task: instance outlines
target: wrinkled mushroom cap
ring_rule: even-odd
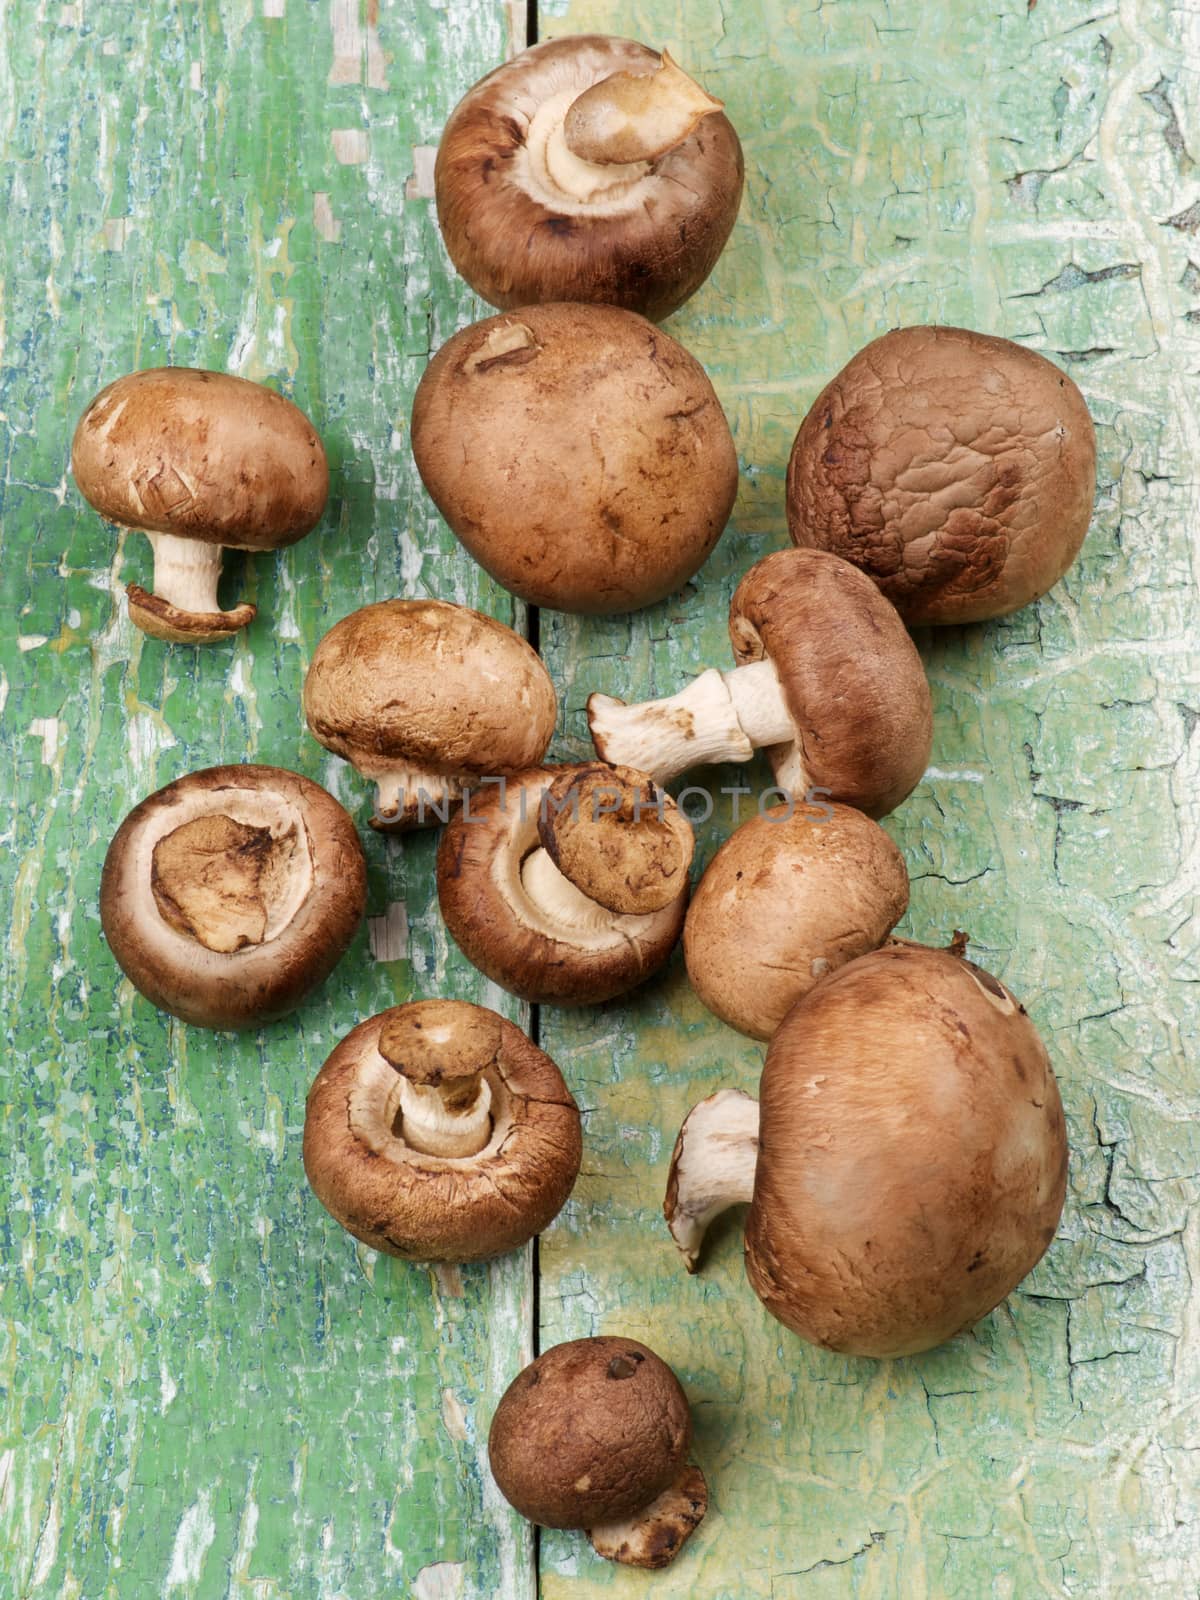
[[[743,154],[735,131],[724,114],[705,115],[686,138],[647,163],[618,200],[593,208],[546,190],[532,175],[527,136],[538,108],[558,97],[576,98],[615,73],[651,74],[660,66],[660,54],[632,40],[586,35],[540,43],[493,71],[471,89],[451,115],[439,144],[434,176],[439,219],[447,249],[458,271],[483,298],[504,310],[549,301],[608,302],[660,320],[685,301],[710,274],[734,225],[743,185]]]
[[[471,794],[467,810],[453,818],[442,834],[437,859],[437,883],[440,908],[448,930],[465,955],[480,971],[520,998],[536,1004],[597,1004],[626,992],[652,976],[668,958],[682,930],[689,895],[686,880],[676,899],[660,910],[645,915],[612,912],[593,901],[586,926],[564,922],[544,910],[526,888],[522,870],[539,845],[538,828],[544,794],[563,772],[588,769],[545,767],[514,775],[504,787]]]
[[[737,489],[737,458],[727,421],[704,370],[683,347],[642,318],[610,306],[548,304],[476,323],[453,336],[435,355],[417,387],[412,419],[412,449],[422,478],[437,507],[468,551],[501,585],[533,604],[565,611],[606,614],[647,606],[677,591],[701,567],[725,527]]]
[[[215,767],[189,774],[144,799],[123,821],[107,851],[101,882],[101,921],[113,955],[134,986],[156,1006],[198,1026],[227,1029],[255,1026],[285,1014],[327,976],[348,946],[363,916],[366,890],[365,860],[352,822],[340,805],[316,783],[280,768],[248,765]]]
[[[262,385],[227,374],[187,368],[163,368],[135,372],[109,385],[93,399],[77,425],[72,448],[72,471],[82,494],[104,518],[126,527],[240,549],[265,550],[290,545],[309,533],[324,512],[330,481],[324,447],[308,418],[291,402]]]
[[[1068,1145],[1060,1097],[1044,1046],[1023,1008],[996,978],[951,953],[898,943],[858,958],[819,985],[789,1013],[769,1046],[760,1091],[759,1155],[746,1233],[746,1269],[752,1285],[773,1315],[804,1338],[840,1352],[890,1358],[929,1349],[980,1321],[1033,1269],[1053,1238],[1065,1197]]]
[[[684,1462],[692,1432],[687,1398],[672,1370],[649,1348],[635,1340],[607,1336],[575,1340],[552,1347],[519,1374],[502,1397],[491,1425],[488,1448],[492,1474],[505,1497],[525,1518],[546,1527],[587,1528],[613,1521],[644,1509],[672,1483]]]
[[[435,1001],[392,1008],[358,1025],[336,1047],[314,1081],[307,1100],[303,1145],[304,1170],[319,1201],[348,1232],[375,1249],[410,1260],[472,1262],[518,1248],[549,1224],[570,1194],[582,1158],[579,1110],[553,1061],[511,1023],[491,1011],[462,1002]],[[481,1061],[494,1043],[493,1059],[480,1067],[491,1089],[492,1127],[487,1144],[475,1155],[448,1158],[415,1150],[404,1141],[400,1101],[405,1066],[412,1068],[414,1048],[422,1061],[409,1081],[430,1082],[428,1058],[436,1052],[438,1033],[447,1040],[447,1064]]]
[[[1013,342],[957,328],[920,326],[891,331],[860,350],[824,390],[800,425],[788,466],[788,521],[794,543],[832,551],[867,571],[909,624],[970,622],[1010,613],[1046,592],[1070,567],[1086,535],[1095,496],[1096,466],[1094,431],[1084,398],[1070,378],[1042,356]]]
[[[756,1038],[769,1040],[793,1004],[831,972],[882,943],[908,906],[909,883],[902,856],[886,833],[856,809],[841,805],[817,807],[779,805],[741,825],[720,847],[694,891],[684,930],[684,949],[689,979],[704,1004],[725,1022]]]
[[[808,783],[874,817],[884,816],[904,800],[924,775],[932,746],[932,700],[920,657],[895,609],[854,566],[819,551],[787,550],[770,555],[750,568],[731,600],[729,629],[734,654],[739,666],[770,657],[796,730],[796,745]]]

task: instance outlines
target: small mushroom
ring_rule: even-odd
[[[445,245],[458,271],[482,297],[503,310],[550,301],[609,302],[660,320],[680,305],[706,280],[727,241],[736,217],[743,185],[742,149],[720,102],[704,92],[669,56],[628,40],[591,35],[545,42],[521,53],[476,84],[454,110],[443,133],[435,166],[437,209]]]
[[[304,1171],[320,1203],[348,1232],[376,1250],[415,1261],[473,1262],[519,1248],[551,1222],[567,1199],[580,1168],[580,1113],[555,1063],[514,1025],[488,1009],[464,1002],[438,999],[397,1006],[358,1025],[343,1039],[322,1067],[308,1095],[303,1140]]]
[[[372,827],[397,830],[444,822],[468,782],[525,768],[541,759],[553,734],[557,713],[556,691],[544,664],[530,645],[502,623],[468,608],[438,600],[394,600],[368,605],[337,622],[317,645],[304,685],[304,708],[309,728],[319,742],[348,761],[379,787]]]
[[[724,1206],[748,1200],[745,1264],[751,1285],[773,1316],[808,1341],[848,1354],[893,1358],[929,1349],[972,1327],[1012,1291],[1041,1258],[1054,1236],[1065,1198],[1068,1146],[1061,1102],[1046,1050],[1023,1007],[998,980],[955,952],[897,941],[848,963],[809,992],[790,1012],[768,1046],[757,1109],[750,1097],[726,1090],[693,1108],[676,1141],[664,1209],[670,1229],[693,1272],[705,1228]]]
[[[188,774],[143,800],[122,822],[107,852],[101,880],[100,919],[111,951],[130,981],[154,1005],[198,1026],[227,1030],[256,1026],[290,1012],[336,966],[362,920],[366,891],[365,859],[354,826],[342,807],[315,782],[281,768],[248,765],[215,767]]]
[[[547,304],[478,322],[453,336],[435,355],[417,388],[412,415],[412,449],[422,480],[440,512],[471,555],[503,586],[536,606],[603,615],[647,606],[677,591],[706,560],[725,527],[737,490],[737,457],[728,424],[705,370],[683,347],[639,316],[610,306]]]
[[[513,994],[536,1004],[595,1004],[625,992],[649,978],[668,958],[682,930],[688,897],[688,875],[694,843],[690,826],[671,799],[639,772],[595,766],[534,768],[481,795],[472,791],[442,836],[436,865],[439,902],[448,931],[474,965]]]
[[[801,424],[791,453],[787,481],[788,522],[794,544],[832,551],[868,572],[910,625],[966,623],[1008,614],[1044,594],[1069,569],[1085,538],[1094,502],[1097,472],[1094,431],[1085,401],[1073,381],[1043,356],[1009,341],[954,327],[918,326],[892,331],[863,348],[824,389]]]
[[[691,1418],[686,1397],[672,1369],[647,1347],[635,1340],[605,1336],[573,1340],[547,1350],[517,1376],[500,1401],[491,1425],[488,1446],[491,1471],[504,1497],[526,1518],[544,1527],[587,1529],[594,1549],[605,1558],[644,1568],[667,1566],[705,1515],[708,1493],[701,1469],[685,1461],[691,1440]]]
[[[720,847],[693,893],[682,940],[690,983],[706,1006],[728,1024],[759,1039],[769,1039],[795,1002],[831,972],[882,944],[907,908],[910,887],[902,855],[884,830],[857,810],[843,805],[799,806],[791,803],[772,807],[741,825]]]
[[[204,643],[227,639],[254,620],[256,606],[243,602],[230,611],[221,611],[216,593],[224,547],[262,552],[292,545],[313,529],[324,511],[330,482],[324,448],[310,421],[295,405],[264,386],[225,374],[184,367],[140,371],[115,381],[94,398],[79,421],[72,446],[72,470],[81,493],[99,514],[119,526],[145,532],[154,553],[153,592],[134,584],[128,587],[129,619],[144,632],[175,643]]]
[[[766,747],[779,785],[796,798],[819,792],[879,818],[905,800],[926,770],[932,743],[931,699],[920,657],[893,607],[855,567],[822,552],[791,550],[768,555],[749,570],[731,599],[729,630],[738,667],[728,673],[709,668],[675,696],[632,705],[603,694],[591,694],[587,709],[594,745],[602,759],[644,769],[661,784],[705,762],[748,761],[756,749]]]

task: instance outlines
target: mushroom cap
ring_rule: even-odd
[[[618,202],[591,207],[542,190],[531,181],[526,143],[534,113],[546,102],[563,94],[579,95],[616,72],[651,73],[660,63],[659,53],[625,38],[585,35],[540,43],[491,72],[468,92],[451,115],[437,150],[435,185],[439,221],[447,250],[459,273],[486,300],[504,310],[548,301],[607,302],[659,320],[681,305],[709,275],[727,241],[737,215],[744,178],[742,147],[724,114],[707,115],[689,136],[646,165],[645,173]]]
[[[787,510],[794,543],[829,550],[867,571],[909,624],[965,623],[1010,613],[1046,592],[1069,568],[1084,541],[1094,503],[1096,472],[1094,429],[1084,399],[1073,381],[1044,357],[1010,341],[957,328],[917,326],[892,331],[861,349],[823,391],[799,427],[787,472]]]
[[[366,897],[366,863],[353,823],[341,806],[319,785],[295,773],[270,766],[217,766],[188,774],[147,797],[125,818],[109,846],[101,878],[101,923],[113,955],[133,985],[155,1005],[194,1025],[227,1030],[255,1026],[289,1013],[335,967],[361,923]]]
[[[506,588],[533,604],[565,611],[604,614],[645,607],[677,591],[705,561],[725,526],[737,491],[737,458],[727,421],[705,371],[684,348],[638,315],[610,306],[547,304],[478,322],[453,336],[435,355],[417,387],[412,419],[412,444],[420,475],[440,512],[472,556]]]
[[[498,1046],[493,1062],[483,1070],[491,1088],[493,1124],[489,1142],[477,1155],[441,1157],[413,1150],[399,1133],[402,1072],[381,1050],[412,1031],[407,1016],[415,1006],[392,1008],[359,1024],[337,1046],[319,1072],[308,1094],[303,1141],[304,1170],[319,1201],[346,1230],[374,1249],[414,1261],[473,1262],[516,1249],[546,1227],[562,1207],[578,1174],[582,1146],[578,1109],[556,1065],[513,1024],[486,1009],[459,1002],[423,1002],[426,1027],[434,1006],[482,1014],[476,1034],[498,1030]]]
[[[635,1340],[604,1336],[567,1341],[546,1351],[519,1374],[502,1397],[491,1424],[488,1446],[491,1471],[504,1497],[527,1519],[546,1527],[587,1528],[613,1521],[645,1508],[672,1483],[683,1464],[691,1440],[691,1420],[686,1396],[672,1370],[652,1350]]]
[[[589,898],[610,911],[643,915],[664,909],[687,892],[695,842],[691,825],[674,800],[645,774],[628,767],[600,763],[564,769],[548,789],[548,804],[538,812],[538,838],[559,871]]]
[[[437,856],[437,884],[440,908],[448,930],[469,960],[484,974],[515,995],[533,1004],[597,1004],[630,990],[653,975],[668,958],[683,928],[688,894],[686,881],[677,898],[662,910],[642,915],[611,912],[597,904],[587,927],[563,923],[534,902],[524,884],[521,869],[539,846],[538,827],[543,795],[566,768],[550,766],[519,773],[483,794],[472,793],[468,804],[444,829]]]
[[[908,907],[909,883],[902,855],[887,834],[859,811],[843,805],[794,808],[779,804],[743,823],[719,848],[693,893],[682,937],[689,980],[704,1004],[730,1026],[759,1039],[769,1039],[793,1005],[831,971],[879,946]]]
[[[932,745],[932,709],[930,693],[920,656],[893,606],[857,568],[822,551],[792,549],[771,554],[750,568],[731,600],[729,629],[734,655],[739,665],[771,658],[797,732],[797,744],[809,783],[874,818],[887,814],[906,798],[926,771]]]
[[[1030,1272],[1052,1241],[1065,1198],[1068,1145],[1060,1097],[1044,1046],[1023,1008],[997,979],[955,954],[897,943],[861,957],[836,972],[795,1006],[771,1040],[761,1081],[759,1155],[746,1233],[746,1270],[756,1292],[773,1315],[807,1340],[847,1354],[893,1357],[927,1350],[979,1322]]]
[[[548,671],[529,643],[499,621],[466,607],[442,601],[394,599],[365,606],[337,622],[318,643],[304,683],[303,702],[309,728],[320,743],[371,775],[389,763],[411,765],[425,771],[461,774],[500,774],[540,761],[554,732],[558,700]]]
[[[81,493],[104,518],[126,527],[240,549],[265,550],[290,545],[306,535],[323,515],[330,480],[324,447],[308,418],[294,404],[260,384],[222,373],[186,368],[162,368],[136,372],[111,383],[94,398],[77,424],[72,447],[72,470]]]

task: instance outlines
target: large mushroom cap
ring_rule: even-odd
[[[540,658],[527,642],[502,623],[468,608],[438,600],[394,600],[368,605],[335,623],[316,648],[304,685],[304,711],[314,737],[371,779],[391,781],[395,815],[382,811],[375,821],[401,826],[417,820],[417,787],[424,786],[431,800],[446,791],[456,796],[463,781],[475,776],[504,774],[539,762],[553,734],[558,709],[554,686]],[[427,820],[437,820],[430,805]]]
[[[879,946],[908,907],[909,884],[901,853],[885,832],[856,809],[841,805],[793,806],[776,806],[742,824],[720,847],[694,891],[684,930],[684,951],[690,982],[706,1006],[730,1025],[759,1039],[769,1039],[794,1003],[837,967]]]
[[[476,84],[453,111],[440,141],[435,169],[438,215],[448,252],[461,274],[482,297],[503,310],[548,301],[609,302],[660,320],[684,302],[714,267],[735,221],[743,184],[743,159],[738,137],[716,103],[678,73],[648,139],[634,124],[647,123],[640,106],[623,119],[631,88],[654,80],[670,60],[631,40],[590,35],[545,42],[521,53]]]
[[[1068,1145],[1060,1097],[1044,1046],[1023,1008],[997,979],[955,954],[898,943],[860,957],[820,984],[792,1010],[771,1041],[761,1082],[758,1162],[746,1234],[746,1267],[751,1283],[772,1314],[803,1337],[845,1353],[890,1357],[929,1349],[978,1322],[1032,1270],[1054,1236],[1065,1195]]]
[[[197,1026],[227,1029],[254,1026],[285,1014],[327,976],[348,946],[362,918],[366,892],[365,860],[353,824],[341,806],[316,783],[280,768],[248,765],[215,767],[188,774],[145,799],[124,819],[107,852],[101,882],[100,917],[112,953],[134,986],[155,1005]]]
[[[730,607],[730,638],[738,665],[771,659],[795,730],[795,747],[805,783],[791,784],[786,753],[774,766],[781,783],[801,790],[811,785],[875,818],[887,814],[904,800],[924,775],[932,746],[932,700],[920,657],[894,608],[855,567],[821,551],[791,550],[776,552],[753,566],[735,592]]]
[[[427,1001],[390,1009],[358,1025],[336,1047],[314,1081],[307,1100],[303,1147],[304,1170],[319,1201],[346,1230],[375,1249],[411,1260],[472,1262],[518,1248],[549,1224],[570,1194],[581,1160],[580,1115],[555,1063],[512,1024],[488,1009],[454,1001]],[[464,1156],[445,1156],[415,1147],[407,1136],[410,1086],[440,1092],[451,1113],[467,1080],[483,1080],[486,1118],[476,1150]]]
[[[1046,592],[1070,567],[1086,535],[1094,500],[1096,466],[1094,432],[1085,402],[1073,381],[1045,358],[1010,341],[952,327],[910,327],[888,333],[862,349],[825,388],[801,424],[788,465],[788,521],[794,543],[832,551],[867,571],[910,624],[970,622],[1010,613]]]
[[[545,1527],[588,1528],[623,1518],[646,1507],[673,1482],[684,1462],[692,1433],[687,1399],[673,1371],[650,1349],[636,1340],[597,1336],[553,1346],[519,1374],[501,1400],[491,1424],[488,1448],[492,1472],[504,1496],[524,1517]]]
[[[649,605],[678,590],[702,565],[725,527],[737,490],[737,458],[727,421],[704,370],[683,347],[639,316],[608,306],[549,304],[481,321],[453,336],[435,355],[418,386],[412,417],[412,447],[423,482],[444,517],[473,557],[506,588],[535,605],[571,612],[612,613]]]

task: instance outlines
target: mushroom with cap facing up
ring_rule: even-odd
[[[744,1263],[752,1286],[771,1314],[803,1338],[838,1352],[884,1358],[923,1352],[970,1328],[999,1304],[1036,1265],[1054,1236],[1065,1198],[1068,1147],[1061,1101],[1044,1045],[1024,1009],[999,981],[957,953],[896,941],[849,963],[817,985],[793,1008],[770,1041],[757,1104],[738,1090],[722,1090],[694,1107],[675,1141],[664,1211],[689,1270],[695,1272],[705,1228],[722,1209],[748,1200]]]
[[[534,605],[570,612],[609,614],[648,606],[679,590],[707,559],[725,527],[737,492],[737,456],[727,421],[704,369],[684,348],[643,318],[609,305],[545,304],[481,321],[455,334],[435,355],[418,385],[412,413],[412,447],[420,475],[436,506],[470,554],[504,587]]]
[[[793,1005],[831,971],[881,945],[908,907],[909,882],[901,853],[882,828],[855,809],[841,805],[804,806],[792,802],[773,807],[742,824],[719,848],[693,892],[682,939],[690,983],[706,1006],[728,1024],[759,1039],[769,1039]]]
[[[343,1227],[374,1249],[414,1261],[472,1262],[519,1248],[551,1222],[571,1192],[581,1160],[581,1117],[556,1065],[514,1025],[492,1011],[465,1002],[441,999],[415,1002],[390,1009],[356,1026],[338,1045],[319,1072],[307,1099],[303,1144],[304,1169],[318,1200]]]
[[[706,1514],[707,1488],[702,1470],[686,1460],[691,1441],[691,1417],[686,1397],[673,1371],[651,1349],[635,1340],[604,1336],[569,1341],[548,1349],[516,1377],[501,1400],[491,1423],[488,1446],[491,1471],[504,1497],[526,1518],[543,1527],[585,1529],[597,1553],[611,1560],[648,1569],[667,1566]]]
[[[503,310],[553,301],[609,302],[659,320],[681,305],[710,274],[736,220],[743,184],[743,160],[739,141],[721,106],[662,52],[619,38],[587,35],[539,43],[490,73],[467,93],[448,120],[438,148],[434,177],[439,221],[448,252],[458,271],[482,297]]]
[[[1087,533],[1096,492],[1095,434],[1084,398],[1072,380],[1043,356],[1010,341],[954,327],[918,326],[891,331],[864,347],[823,390],[799,427],[786,475],[788,523],[794,544],[831,551],[863,568],[910,625],[967,623],[1011,613],[1047,592],[1071,566]]]
[[[99,514],[119,526],[144,532],[154,552],[153,591],[131,584],[128,589],[129,617],[144,632],[175,643],[206,643],[227,639],[252,622],[257,607],[247,602],[222,612],[216,593],[224,547],[263,552],[291,545],[310,532],[325,511],[330,477],[323,445],[308,418],[293,404],[265,386],[226,374],[182,367],[138,371],[109,385],[93,399],[77,424],[72,447],[72,470],[81,493]]]
[[[364,852],[349,816],[323,788],[306,778],[274,766],[219,766],[188,774],[146,798],[125,818],[109,846],[101,878],[101,922],[112,954],[135,987],[155,1005],[190,1023],[219,1030],[252,1027],[284,1015],[327,976],[345,951],[361,921],[367,896]]]
[[[602,759],[638,767],[662,783],[699,764],[750,760],[756,748],[766,748],[780,786],[796,798],[819,792],[878,818],[896,808],[921,780],[932,746],[932,701],[920,658],[895,609],[855,567],[823,552],[790,549],[769,555],[749,570],[731,599],[729,629],[737,667],[728,673],[709,668],[673,697],[630,705],[604,694],[591,694],[587,710],[594,745]]]
[[[449,932],[475,966],[512,993],[534,1004],[598,1004],[637,986],[665,964],[682,930],[688,897],[688,874],[695,844],[689,823],[670,798],[641,773],[594,764],[533,769],[482,795],[472,792],[443,834],[436,863],[439,904]]]
[[[535,650],[509,627],[475,610],[442,601],[396,599],[365,606],[337,622],[317,645],[302,691],[305,715],[313,736],[379,786],[372,824],[377,829],[398,830],[445,821],[466,784],[483,776],[501,776],[540,761],[552,737],[558,704],[551,678]]]

